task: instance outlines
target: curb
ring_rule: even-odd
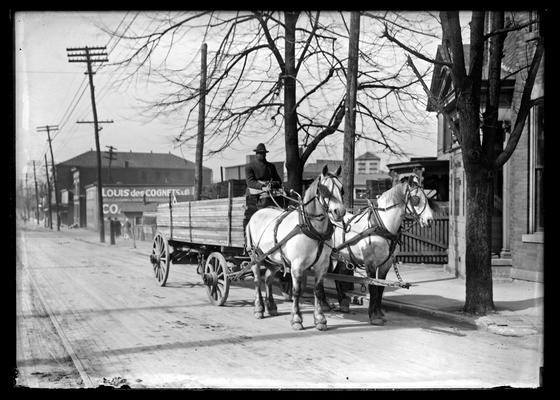
[[[425,307],[408,304],[388,299],[383,299],[382,305],[388,309],[412,314],[428,316],[434,318],[467,325],[472,328],[479,329],[484,327],[476,322],[476,318],[435,309],[429,307]]]

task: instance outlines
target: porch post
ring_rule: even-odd
[[[502,208],[502,248],[500,254],[500,258],[511,258],[510,243],[510,193],[510,162],[509,160],[503,165],[503,169]],[[504,146],[508,142],[510,133],[509,126],[504,126],[505,135]]]

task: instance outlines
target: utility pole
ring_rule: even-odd
[[[93,81],[92,63],[97,62],[107,62],[108,60],[105,46],[101,47],[89,47],[87,46],[83,48],[67,48],[69,60],[69,62],[83,62],[87,63],[87,71],[86,73],[89,77],[89,84],[90,88],[93,113],[93,119],[97,160],[97,178],[98,216],[98,222],[100,238],[100,242],[105,243],[105,235],[103,209],[102,187],[101,170],[101,157],[99,141],[99,129]]]
[[[56,131],[59,129],[57,125],[46,125],[41,127],[37,127],[37,132],[47,132],[49,147],[50,151],[52,168],[53,176],[54,189],[55,193],[56,213],[57,217],[57,231],[60,231],[60,227],[61,223],[59,202],[58,189],[56,175],[56,171],[53,154],[52,147],[52,142],[50,134],[51,131]]]
[[[52,219],[51,198],[51,193],[49,177],[48,170],[48,165],[46,152],[44,156],[45,160],[46,177],[47,185],[47,192],[48,212],[49,212],[48,219],[49,227],[52,231]]]
[[[110,182],[112,183],[111,166],[113,160],[114,162],[115,158],[113,157],[114,153],[114,150],[118,150],[116,148],[111,145],[109,146],[104,146],[107,147],[109,149],[108,154],[108,158],[106,155],[105,159],[108,159],[109,164],[108,165],[108,177]]]
[[[197,141],[196,149],[195,170],[194,179],[195,183],[194,192],[194,200],[200,200],[201,196],[203,179],[202,175],[203,171],[202,167],[203,161],[203,150],[205,131],[205,104],[206,90],[207,68],[207,44],[203,42],[201,49],[201,68],[200,93]]]
[[[343,149],[343,182],[345,194],[344,202],[346,208],[352,208],[354,203],[354,174],[355,152],[355,132],[356,110],[357,77],[358,61],[360,18],[360,11],[351,11],[350,31],[348,61],[347,76],[347,85],[344,138]]]
[[[36,220],[38,225],[39,225],[39,204],[38,187],[36,177],[36,171],[35,160],[33,160],[33,164],[34,184],[35,189],[36,207],[36,213],[35,211],[36,216]]]

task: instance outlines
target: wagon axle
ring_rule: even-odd
[[[151,254],[150,255],[150,263],[153,264],[159,264],[160,260],[161,262],[161,257],[159,255]]]

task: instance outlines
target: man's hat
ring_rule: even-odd
[[[254,152],[259,153],[266,153],[270,152],[268,151],[263,143],[259,143],[255,149],[254,148]]]

